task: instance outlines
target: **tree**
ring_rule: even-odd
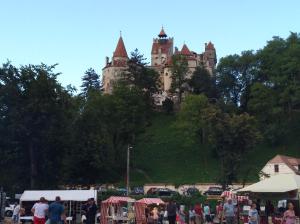
[[[100,81],[99,76],[95,71],[94,69],[90,68],[85,72],[85,74],[82,78],[82,84],[81,86],[83,95],[86,96],[88,96],[89,92],[94,91],[100,91]]]
[[[178,94],[178,98],[180,104],[182,100],[182,94],[184,91],[184,85],[187,81],[188,67],[188,63],[185,56],[177,54],[172,56],[171,73],[172,73],[171,76],[172,81],[171,85],[171,89],[169,89],[173,92],[175,92]]]
[[[188,82],[190,87],[192,88],[192,92],[195,94],[204,94],[209,98],[217,98],[215,81],[214,77],[209,73],[209,71],[202,66],[198,66],[194,72],[191,78]]]
[[[181,131],[181,133],[186,134],[187,137],[193,141],[200,139],[202,144],[207,143],[219,160],[220,160],[221,170],[219,181],[224,187],[236,180],[237,180],[238,170],[240,166],[247,154],[256,144],[260,140],[260,135],[256,127],[255,118],[245,113],[240,115],[224,113],[214,104],[209,103],[208,98],[204,95],[189,95],[184,100],[176,122],[177,126]]]
[[[159,80],[159,74],[154,70],[148,67],[146,67],[147,63],[145,62],[146,58],[137,50],[139,49],[135,49],[135,51],[131,52],[131,56],[127,64],[128,66],[127,70],[123,73],[122,81],[126,84],[128,85],[135,86],[135,87],[145,91],[150,94],[155,92],[158,90]]]
[[[1,151],[7,155],[6,162],[15,164],[14,175],[7,184],[12,184],[12,189],[15,183],[19,184],[19,187],[34,188],[55,186],[59,183],[61,176],[62,161],[61,160],[68,145],[69,128],[73,113],[73,103],[70,95],[57,81],[58,73],[54,73],[55,65],[49,66],[44,64],[23,66],[18,69],[9,63],[5,63],[0,69],[0,102],[1,114],[0,131],[1,137],[0,141]],[[1,169],[5,168],[3,163]]]
[[[96,183],[103,180],[111,182],[120,180],[126,165],[126,150],[128,144],[134,144],[136,135],[145,128],[146,122],[146,104],[143,98],[143,92],[135,87],[129,87],[120,83],[115,86],[112,94],[108,95],[102,95],[98,92],[91,95],[84,104],[77,120],[74,126],[74,134],[73,141],[76,143],[72,149],[70,149],[68,158],[66,158],[67,170],[66,180],[72,183]]]
[[[227,114],[225,113],[213,126],[209,138],[218,158],[219,158],[221,167],[221,173],[220,177],[218,181],[222,184],[223,188],[237,180],[238,171],[242,162],[246,161],[247,155],[252,148],[257,144],[261,137],[259,132],[256,127],[255,118],[250,116],[245,113],[238,115],[232,114],[234,115]]]
[[[281,137],[286,135],[288,130],[287,121],[284,111],[277,100],[278,95],[274,89],[260,83],[256,83],[252,86],[249,101],[249,113],[253,114],[259,122],[258,122],[261,132],[264,136],[265,141],[272,144],[279,143],[281,139]]]
[[[233,104],[238,107],[243,111],[247,111],[247,109],[250,93],[251,87],[255,81],[259,79],[258,77],[259,67],[258,69],[259,63],[257,57],[252,51],[243,51],[241,55],[231,55],[221,59],[217,69],[217,83],[219,92],[222,97],[227,104]]]
[[[209,132],[211,131],[211,127],[215,119],[221,111],[214,105],[209,103],[208,99],[205,95],[201,94],[202,95],[189,95],[185,98],[183,102],[179,113],[177,117],[177,126],[190,140],[197,139],[201,141],[199,142],[205,143],[208,138]]]
[[[239,80],[239,73],[238,64],[239,56],[237,55],[231,55],[220,59],[220,61],[217,68],[217,77],[216,75],[217,83],[217,87],[220,94],[226,104],[232,104],[236,106],[238,106],[240,100],[241,90],[241,86]]]

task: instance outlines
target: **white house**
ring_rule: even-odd
[[[300,158],[296,158],[282,155],[278,155],[274,157],[274,158],[267,162],[267,163],[260,172],[259,174],[260,178],[260,180],[262,180],[271,176],[279,174],[295,174],[300,175]]]

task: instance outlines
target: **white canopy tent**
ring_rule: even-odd
[[[300,189],[300,175],[290,174],[279,174],[277,175],[276,175],[256,183],[239,190],[237,191],[239,192],[260,193],[284,193]]]
[[[24,192],[21,196],[20,201],[37,201],[42,197],[49,201],[54,201],[56,196],[60,196],[61,200],[64,201],[86,201],[90,198],[95,198],[96,201],[97,197],[97,191],[95,190],[34,190],[30,191],[24,191]]]
[[[278,174],[266,179],[246,187],[242,189],[238,190],[238,193],[245,194],[249,194],[251,198],[261,199],[278,200],[293,201],[295,208],[296,215],[299,216],[300,212],[299,200],[300,184],[300,175],[292,174]]]
[[[97,191],[95,190],[27,190],[29,191],[24,191],[20,198],[20,204],[22,204],[22,202],[34,202],[39,201],[41,197],[43,197],[48,201],[55,201],[55,199],[58,195],[61,199],[61,201],[68,202],[69,211],[68,214],[67,220],[70,221],[72,220],[71,214],[72,212],[71,205],[75,203],[76,202],[86,202],[89,198],[94,198],[97,203]],[[25,217],[21,217],[21,219],[32,220],[32,216],[27,216]]]

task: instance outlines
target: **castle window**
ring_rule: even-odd
[[[300,171],[300,164],[298,164],[298,171]]]
[[[168,76],[168,73],[166,73],[166,76]]]
[[[274,172],[277,173],[279,172],[279,165],[277,164],[275,165],[274,166]]]

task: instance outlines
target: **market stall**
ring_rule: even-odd
[[[238,191],[239,194],[248,194],[251,199],[260,200],[271,201],[278,200],[284,200],[293,202],[295,209],[296,216],[299,216],[300,213],[299,208],[299,199],[300,179],[300,175],[290,174],[279,174],[256,183],[239,190]],[[276,214],[270,217],[263,212],[261,214],[261,223],[268,223],[270,219],[274,223],[281,223],[281,219],[283,211],[276,211]]]
[[[135,208],[136,220],[136,224],[145,224],[147,223],[146,210],[147,209],[149,209],[149,206],[153,205],[158,206],[164,205],[164,202],[159,198],[144,198],[135,202]]]
[[[224,191],[221,195],[222,198],[228,200],[228,199],[232,199],[235,203],[239,203],[241,202],[248,201],[249,199],[249,197],[244,195],[238,195],[237,192],[233,191]]]
[[[82,203],[86,202],[88,199],[92,198],[97,199],[97,190],[37,190],[35,191],[24,191],[20,198],[20,203],[21,207],[25,209],[25,213],[23,217],[20,217],[21,220],[27,221],[32,220],[31,208],[35,202],[39,201],[42,196],[49,202],[55,201],[55,196],[59,196],[66,209],[67,220],[71,222],[73,220],[81,217],[81,209]]]
[[[112,197],[109,198],[101,202],[101,224],[116,223],[122,222],[127,223],[134,221],[134,216],[133,205],[135,201],[135,200],[129,197],[110,196]]]

